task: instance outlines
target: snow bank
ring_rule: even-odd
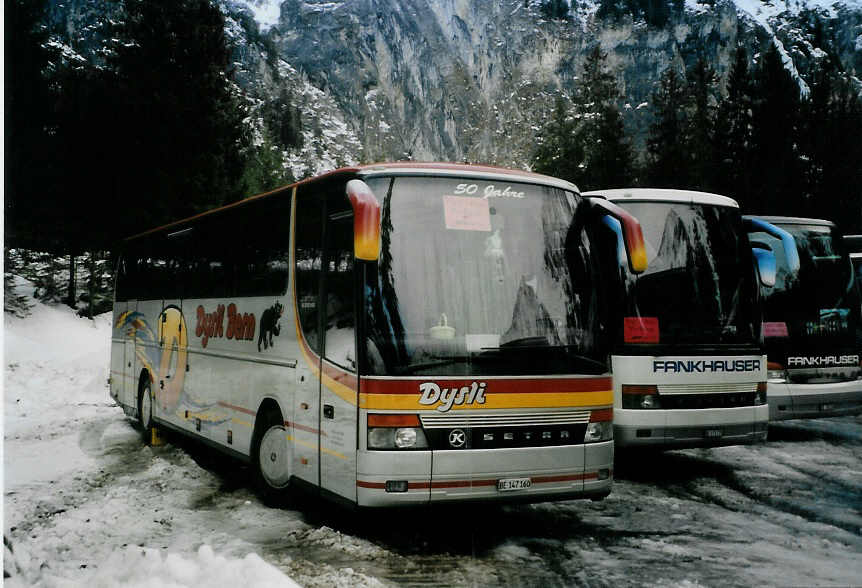
[[[130,588],[176,588],[188,586],[233,587],[242,585],[266,588],[292,588],[300,586],[252,552],[242,559],[229,559],[214,553],[211,547],[203,544],[192,557],[184,557],[174,553],[164,555],[155,549],[127,548],[114,553],[85,583],[96,588],[109,588],[120,585]]]

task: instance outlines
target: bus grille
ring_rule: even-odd
[[[685,395],[704,394],[726,394],[753,393],[757,391],[757,382],[746,382],[742,383],[724,383],[702,384],[664,384],[658,386],[659,395],[687,394]]]
[[[424,414],[420,416],[422,424],[425,429],[477,427],[543,426],[550,425],[584,424],[589,422],[591,410],[571,410],[569,411],[510,413],[469,413],[460,411],[453,413],[436,415]]]
[[[493,449],[574,445],[582,444],[590,416],[591,410],[571,410],[556,412],[490,413],[471,413],[431,415],[420,415],[431,448],[439,450],[466,449]],[[453,432],[459,437],[458,433],[463,433],[465,443],[456,447],[450,441]]]

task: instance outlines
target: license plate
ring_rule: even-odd
[[[821,407],[821,411],[829,411],[833,410],[834,406],[831,404],[822,404]]]
[[[497,487],[498,491],[510,491],[521,490],[530,488],[532,483],[530,478],[515,478],[511,479],[499,479],[497,482]]]
[[[704,431],[704,437],[707,438],[718,438],[722,437],[722,430],[720,429],[708,429]]]

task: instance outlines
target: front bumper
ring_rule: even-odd
[[[712,447],[760,443],[766,440],[768,429],[768,405],[745,407],[733,409],[714,409],[658,410],[654,411],[615,409],[614,434],[617,447],[651,447],[665,449],[699,447]]]
[[[862,414],[862,380],[852,380],[854,381],[817,384],[799,384],[776,382],[768,382],[767,394],[770,421],[774,421],[804,418],[818,418]]]
[[[357,467],[357,501],[360,506],[386,506],[464,501],[481,501],[532,502],[561,499],[600,498],[610,493],[613,477],[613,440],[585,445],[482,450],[396,452],[386,451],[360,451]],[[498,490],[498,479],[530,478],[530,488],[509,491]],[[386,492],[386,481],[407,481],[407,492]]]

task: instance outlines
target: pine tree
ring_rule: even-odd
[[[582,146],[575,141],[575,119],[569,115],[566,103],[562,97],[558,97],[555,103],[554,111],[550,119],[543,127],[538,139],[536,151],[533,156],[532,169],[537,172],[555,176],[573,182],[577,181],[579,174],[579,168],[583,160],[583,153]]]
[[[701,58],[686,72],[689,102],[686,138],[689,161],[687,173],[688,187],[705,191],[714,190],[715,180],[718,172],[715,166],[714,139],[713,141],[715,116],[712,98],[712,94],[715,83],[715,72],[707,66],[705,60]]]
[[[575,107],[578,119],[575,138],[583,153],[582,169],[577,178],[578,185],[593,188],[604,188],[630,185],[633,178],[633,156],[631,147],[626,137],[623,120],[617,103],[621,96],[615,76],[606,68],[606,56],[597,45],[587,56],[575,93]]]
[[[251,150],[250,138],[243,122],[245,109],[232,90],[230,75],[230,53],[225,35],[223,14],[210,0],[127,0],[125,21],[111,63],[117,74],[121,124],[123,130],[126,161],[124,167],[124,199],[138,203],[133,216],[142,228],[198,212],[245,196],[242,181],[246,157]]]
[[[753,206],[750,184],[750,165],[752,114],[752,83],[749,76],[747,51],[741,45],[736,51],[734,61],[728,76],[726,97],[720,102],[716,119],[714,138],[714,155],[718,171],[713,189],[719,193],[736,198],[745,209]]]
[[[753,199],[760,201],[760,212],[768,214],[793,215],[801,214],[804,188],[805,184],[799,149],[800,99],[800,88],[787,71],[775,44],[771,44],[763,56],[761,66],[756,75],[752,122],[752,169],[751,174]]]
[[[807,190],[799,213],[807,216],[832,220],[846,232],[859,232],[862,227],[862,140],[862,101],[849,75],[837,70],[832,62],[822,63],[813,77],[810,96],[803,102],[802,131]]]
[[[5,238],[7,243],[24,247],[45,246],[60,247],[59,243],[48,229],[52,224],[42,221],[41,211],[51,212],[51,202],[46,200],[56,194],[44,177],[54,162],[52,136],[54,124],[52,103],[54,99],[50,86],[49,64],[55,57],[47,47],[48,31],[40,24],[44,17],[45,0],[12,0],[5,3],[5,25],[4,48],[5,71],[4,88],[4,138],[5,142],[4,207]]]
[[[687,120],[685,112],[686,98],[686,90],[683,80],[673,67],[669,67],[661,76],[658,87],[652,96],[654,122],[650,125],[647,143],[647,179],[652,187],[677,187],[690,185],[687,163],[686,134]]]

